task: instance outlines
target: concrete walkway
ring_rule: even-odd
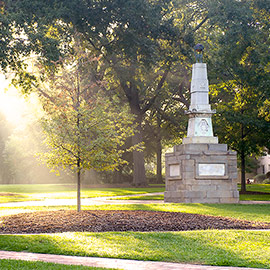
[[[152,203],[159,204],[164,203],[164,201],[162,200],[113,200],[116,198],[144,196],[160,195],[165,194],[162,192],[158,192],[160,193],[154,193],[140,194],[123,196],[103,197],[89,198],[81,199],[81,206],[94,205],[116,204],[154,204]],[[75,199],[48,199],[37,201],[28,201],[18,202],[4,203],[0,203],[0,207],[17,207],[38,206],[73,206],[77,204],[77,199],[73,198]]]
[[[93,205],[120,204],[164,204],[164,200],[114,200],[114,198],[132,197],[139,196],[144,196],[161,195],[165,193],[159,191],[158,193],[154,193],[140,194],[123,196],[103,197],[89,198],[81,199],[81,205],[84,206]],[[74,206],[78,203],[76,199],[44,199],[46,200],[34,201],[13,202],[9,203],[0,203],[0,207],[16,207],[39,206]],[[240,201],[239,204],[270,204],[270,201]]]
[[[118,259],[107,258],[87,257],[67,256],[61,255],[41,254],[33,253],[17,252],[5,251],[0,251],[0,259],[12,259],[30,261],[39,261],[55,263],[69,265],[80,265],[96,267],[114,268],[118,269],[131,270],[261,270],[258,268],[246,268],[230,267],[208,266],[186,264],[172,263],[163,262],[143,261],[130,260]]]

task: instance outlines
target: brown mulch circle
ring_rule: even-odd
[[[240,194],[244,194],[255,195],[269,195],[270,193],[268,192],[253,191],[239,191]]]
[[[118,231],[138,231],[142,232],[153,231],[178,231],[195,230],[218,229],[270,229],[270,223],[254,222],[221,217],[208,216],[204,215],[173,212],[141,211],[128,211],[124,210],[118,211],[107,211],[97,210],[76,212],[71,210],[67,211],[63,210],[58,211],[26,213],[9,216],[1,218],[0,223],[0,234],[43,233],[72,232],[95,232]]]

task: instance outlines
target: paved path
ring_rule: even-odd
[[[172,263],[163,262],[143,261],[116,259],[107,258],[87,257],[68,256],[60,255],[43,254],[29,253],[20,252],[0,251],[0,259],[11,259],[33,261],[39,261],[56,263],[70,265],[80,265],[98,267],[112,268],[128,270],[261,270],[258,268],[246,268],[230,267],[208,266],[186,264]]]
[[[123,196],[103,197],[91,198],[81,199],[81,202],[82,206],[93,205],[115,204],[154,204],[152,203],[159,204],[164,203],[164,201],[162,200],[113,200],[113,198],[133,197],[138,196],[144,196],[161,195],[165,193],[161,192],[158,192],[160,193],[154,193],[140,194]],[[36,206],[65,206],[76,205],[77,203],[77,199],[44,199],[46,200],[36,201],[28,201],[18,202],[4,203],[0,203],[0,207],[15,207]]]
[[[81,202],[82,206],[95,205],[116,204],[164,204],[164,200],[115,200],[112,198],[118,198],[138,196],[145,196],[160,195],[164,194],[163,192],[159,192],[157,193],[138,194],[132,195],[123,196],[103,197],[91,198],[81,199]],[[4,203],[0,203],[0,207],[16,207],[39,206],[73,206],[77,204],[77,200],[75,199],[44,199],[46,200],[36,201],[28,201],[18,202]],[[238,203],[243,204],[270,204],[270,201],[241,201]]]

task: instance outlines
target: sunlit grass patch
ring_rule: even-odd
[[[15,193],[19,196],[20,194],[23,201],[23,196],[27,200],[32,200],[55,199],[75,199],[77,195],[76,187],[71,184],[39,184],[37,185],[31,184],[27,185],[0,185],[0,193]],[[160,192],[164,192],[164,187],[150,187],[146,188],[82,188],[81,193],[81,198],[107,197],[116,196],[122,196],[138,194],[142,194]],[[12,202],[11,198],[9,201],[2,201],[5,202]]]
[[[61,264],[49,263],[34,261],[13,260],[0,259],[0,269],[13,269],[20,270],[20,269],[27,270],[31,270],[36,269],[49,270],[53,269],[56,270],[109,270],[109,268],[100,268],[83,266],[75,265],[65,265]]]
[[[0,203],[17,202],[27,201],[32,200],[38,200],[34,198],[32,198],[32,196],[27,195],[23,194],[7,192],[0,192]]]
[[[151,195],[147,196],[138,196],[122,197],[117,197],[110,199],[113,200],[164,200],[164,195]]]
[[[249,194],[240,194],[240,200],[243,201],[270,201],[270,192],[269,195],[265,195]]]
[[[247,192],[248,191],[254,191],[261,192],[265,192],[270,194],[270,184],[250,184],[246,185]]]
[[[211,265],[223,265],[268,268],[270,267],[270,231],[240,231],[226,230],[222,231],[212,230],[206,231],[170,232],[153,232],[149,233],[133,232],[116,232],[94,233],[67,233],[47,235],[0,235],[0,249],[31,252],[71,255],[80,256],[93,256],[142,260],[163,261],[206,264]]]

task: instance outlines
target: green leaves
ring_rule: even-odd
[[[127,138],[133,135],[133,128],[132,124],[133,120],[125,106],[120,106],[119,102],[115,96],[114,99],[115,106],[114,107],[110,99],[101,95],[99,91],[96,91],[97,85],[94,81],[89,81],[90,76],[85,71],[89,62],[82,61],[90,56],[80,56],[80,62],[77,61],[77,55],[66,60],[63,64],[63,68],[56,74],[49,79],[51,80],[42,86],[47,86],[46,90],[39,91],[42,95],[42,101],[46,114],[42,120],[42,124],[45,135],[44,143],[48,146],[49,151],[41,155],[43,160],[52,168],[67,167],[75,171],[89,169],[93,168],[97,170],[114,170],[119,165],[126,162],[120,158],[127,149],[123,148],[125,142]],[[80,162],[80,167],[78,167],[78,159]]]

